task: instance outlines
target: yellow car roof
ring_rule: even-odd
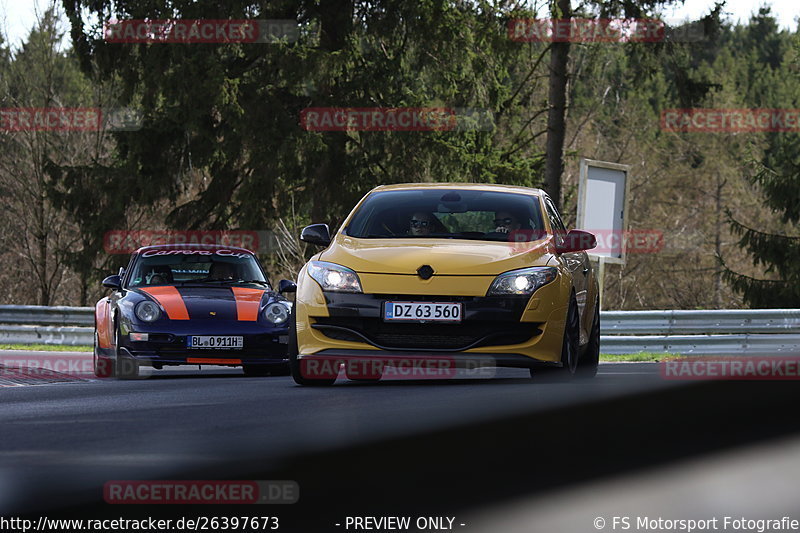
[[[505,192],[514,192],[524,194],[539,196],[545,193],[540,189],[520,186],[499,184],[453,182],[449,183],[408,183],[385,185],[378,186],[371,191],[405,190],[422,189],[460,189]]]

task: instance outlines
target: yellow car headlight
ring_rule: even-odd
[[[510,271],[499,275],[492,283],[486,296],[515,295],[529,295],[541,287],[555,280],[558,273],[558,269],[554,267],[532,267]]]
[[[337,264],[320,261],[310,261],[306,272],[322,287],[323,291],[339,292],[362,293],[360,281],[357,274],[352,270],[348,268]]]

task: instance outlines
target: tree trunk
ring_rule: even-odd
[[[716,173],[716,180],[715,209],[716,213],[715,228],[715,253],[717,258],[722,257],[721,253],[722,235],[722,227],[724,214],[723,205],[723,190],[727,180],[723,179],[718,170]],[[723,267],[718,265],[714,274],[714,284],[713,303],[714,307],[718,309],[722,307],[723,271]]]
[[[568,63],[570,42],[553,42],[551,50],[549,80],[549,106],[547,131],[544,188],[558,208],[561,209],[561,178],[563,170],[563,147],[566,134],[565,129],[565,120],[567,93]],[[570,0],[556,0],[551,7],[551,16],[555,19],[566,20],[568,25],[571,15]]]
[[[49,306],[51,303],[50,287],[48,281],[48,243],[49,229],[47,225],[46,215],[45,211],[46,207],[46,200],[41,175],[40,168],[37,169],[39,187],[37,192],[36,232],[35,236],[38,252],[40,291],[38,304],[44,306]]]
[[[80,287],[79,306],[88,306],[88,284],[89,280],[86,270],[80,272],[79,276],[80,282]]]
[[[331,206],[337,188],[341,188],[342,184],[346,178],[343,171],[343,165],[346,155],[346,134],[342,132],[328,132],[322,134],[326,136],[326,151],[322,160],[313,173],[312,182],[312,207],[311,212],[312,222],[319,223],[325,222],[330,224]],[[348,36],[353,30],[354,0],[323,0],[317,8],[320,21],[320,49],[327,53],[337,52],[345,46]],[[344,106],[345,102],[337,101],[337,89],[335,80],[318,88],[317,97],[323,105]]]

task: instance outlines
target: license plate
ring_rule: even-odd
[[[208,349],[243,349],[243,336],[187,336],[187,348]]]
[[[462,303],[424,302],[386,302],[384,309],[384,321],[447,322],[460,322],[462,318]]]

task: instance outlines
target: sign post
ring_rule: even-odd
[[[582,158],[580,162],[580,170],[578,192],[577,219],[576,228],[594,233],[598,238],[599,250],[589,253],[590,258],[598,262],[598,277],[601,305],[602,309],[605,268],[606,263],[620,264],[625,265],[626,255],[624,233],[627,229],[627,208],[629,193],[629,174],[631,166]]]

